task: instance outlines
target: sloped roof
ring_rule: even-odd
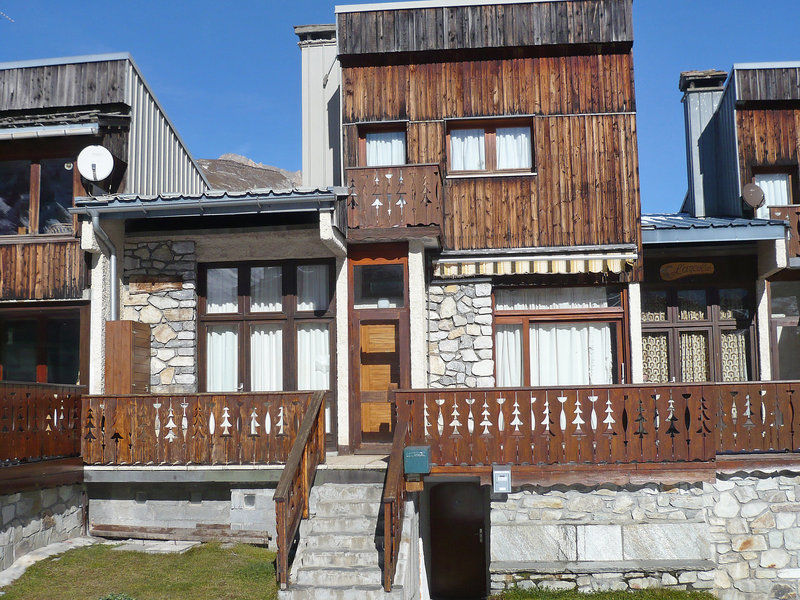
[[[656,214],[643,214],[641,220],[643,244],[686,243],[753,241],[758,240],[780,239],[785,237],[786,225],[784,221],[725,217],[695,217],[685,213],[660,213]]]

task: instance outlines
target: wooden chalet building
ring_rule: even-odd
[[[478,598],[514,585],[590,590],[668,586],[716,590],[723,598],[778,598],[785,586],[800,586],[800,525],[796,511],[800,430],[797,361],[797,114],[798,65],[736,66],[733,73],[691,72],[680,78],[686,106],[689,191],[681,213],[641,217],[634,89],[632,0],[418,0],[337,7],[335,24],[296,26],[302,61],[303,188],[238,192],[155,185],[164,157],[139,172],[132,153],[118,186],[96,194],[74,179],[70,243],[93,253],[79,286],[89,334],[88,392],[71,390],[83,403],[56,424],[57,435],[81,444],[90,533],[110,537],[237,539],[276,547],[281,597]],[[53,390],[25,433],[50,441]],[[766,195],[755,215],[742,208],[743,187],[753,181]]]

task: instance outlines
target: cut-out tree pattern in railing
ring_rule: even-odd
[[[80,414],[82,387],[61,385],[0,382],[0,463],[11,464],[46,459],[78,456],[80,452]]]
[[[281,464],[285,462],[298,430],[299,424],[312,392],[275,393],[126,396],[93,396],[85,398],[83,409],[82,453],[86,464]]]

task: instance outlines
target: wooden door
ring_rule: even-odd
[[[430,527],[431,571],[429,578],[431,596],[434,600],[486,598],[488,577],[487,558],[488,529],[487,525],[488,497],[484,490],[477,482],[440,483],[430,490]]]
[[[390,391],[400,386],[400,335],[399,320],[385,320],[383,321],[362,321],[359,327],[360,349],[360,372],[359,383],[362,443],[390,443],[393,430],[393,415]]]

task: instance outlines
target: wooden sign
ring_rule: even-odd
[[[703,275],[713,275],[715,271],[714,264],[705,262],[675,262],[662,265],[660,269],[660,276],[663,281],[672,281],[687,277]]]

